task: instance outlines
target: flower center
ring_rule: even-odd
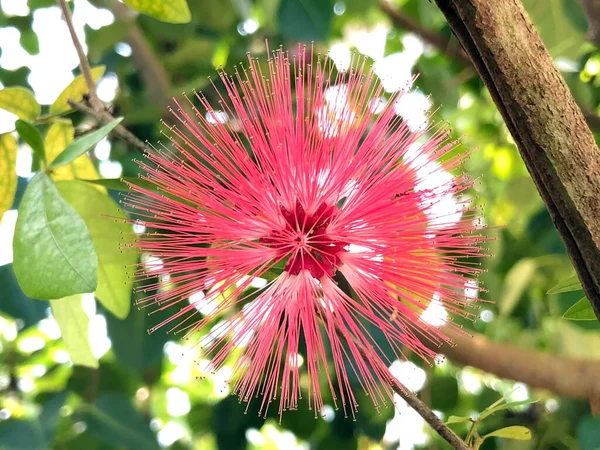
[[[271,232],[267,237],[262,238],[261,242],[268,244],[273,248],[280,250],[282,256],[289,253],[289,258],[285,266],[285,270],[295,276],[303,270],[309,270],[312,276],[318,279],[326,275],[332,278],[340,263],[339,255],[347,244],[328,235],[326,229],[335,215],[336,208],[322,203],[314,213],[307,213],[297,200],[295,207],[291,211],[281,206],[281,213],[285,223],[285,228]]]

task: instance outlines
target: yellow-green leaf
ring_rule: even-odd
[[[164,22],[177,23],[188,23],[191,19],[191,14],[188,6],[186,0],[124,0],[125,4],[141,13],[149,15]]]
[[[516,440],[531,440],[531,432],[528,428],[521,426],[510,426],[508,427],[502,428],[494,431],[483,436],[483,439],[491,437],[497,437]]]
[[[91,349],[89,334],[89,318],[82,306],[82,294],[72,296],[50,301],[52,313],[60,327],[62,338],[71,359],[74,364],[94,368],[98,368],[98,360],[94,356]]]
[[[563,314],[563,318],[570,320],[597,320],[597,319],[592,306],[588,299],[585,296],[572,306]]]
[[[33,93],[28,89],[21,87],[11,87],[0,90],[0,108],[8,111],[16,115],[21,119],[30,120],[37,118],[41,112],[41,107],[38,103]]]
[[[74,141],[74,129],[70,121],[62,120],[58,120],[51,125],[46,135],[45,140],[46,160],[50,163],[70,144]],[[58,167],[52,171],[51,177],[55,180],[71,180],[77,178],[88,179],[92,180],[99,179],[100,177],[92,162],[85,153],[77,158],[69,164],[64,166]]]
[[[15,138],[10,134],[4,134],[0,136],[0,221],[5,212],[12,207],[17,186],[16,163],[17,144]]]
[[[70,105],[68,103],[69,99],[77,102],[81,101],[84,95],[89,92],[89,91],[84,75],[79,75],[65,88],[51,106],[49,112],[53,115],[62,113],[71,109]],[[97,83],[103,75],[105,71],[105,66],[98,66],[91,70],[92,77],[95,83]]]
[[[555,294],[575,291],[582,290],[582,286],[576,274],[567,279],[563,280],[556,285],[547,292],[547,294]]]
[[[138,259],[137,254],[132,251],[120,251],[119,244],[125,239],[132,239],[132,227],[124,222],[126,216],[109,196],[101,192],[93,185],[80,181],[62,181],[57,183],[57,188],[65,199],[80,215],[86,224],[98,256],[98,287],[95,294],[99,301],[112,313],[119,318],[126,318],[129,312],[131,300],[132,281],[127,274]]]

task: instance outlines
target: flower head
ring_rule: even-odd
[[[192,335],[204,333],[199,342],[215,370],[226,364],[232,365],[232,389],[244,402],[259,396],[263,414],[278,396],[279,412],[296,408],[303,392],[315,414],[324,407],[322,388],[328,388],[336,405],[353,415],[357,406],[352,386],[357,381],[378,406],[390,401],[394,379],[387,367],[408,349],[427,359],[436,356],[430,345],[448,341],[438,328],[449,313],[466,315],[465,285],[474,286],[473,279],[481,269],[468,258],[480,256],[478,227],[463,192],[472,185],[465,175],[453,176],[448,172],[458,166],[464,156],[448,155],[456,146],[447,140],[447,130],[408,126],[394,107],[405,92],[398,92],[384,99],[382,86],[363,60],[355,60],[347,72],[335,74],[332,63],[299,49],[293,56],[279,49],[263,64],[249,57],[249,67],[237,70],[233,76],[220,72],[221,91],[216,90],[218,109],[201,93],[172,109],[176,124],[166,133],[171,142],[147,154],[148,162],[140,163],[159,192],[133,186],[125,201],[149,230],[134,244],[155,262],[137,270],[139,279],[168,275],[168,288],[157,288],[140,301],[141,305],[163,309],[179,303],[179,311],[150,331],[163,327]]]

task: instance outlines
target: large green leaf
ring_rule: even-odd
[[[164,22],[177,23],[188,23],[191,19],[191,14],[188,6],[186,0],[124,0],[125,4],[139,12],[146,14]]]
[[[84,222],[74,209],[64,200],[49,177],[44,173],[39,173],[29,184],[20,205],[13,243],[14,260],[13,264],[15,273],[21,287],[28,296],[40,299],[58,299],[76,294],[96,291],[97,285],[97,257],[90,237]]]
[[[279,19],[281,32],[286,38],[300,41],[309,42],[314,40],[319,41],[325,40],[329,31],[330,24],[333,14],[333,3],[329,0],[282,0],[279,9]]]
[[[22,140],[30,146],[32,150],[36,153],[41,160],[45,162],[45,157],[44,142],[38,130],[31,124],[23,120],[20,119],[15,122],[15,126],[18,133]]]
[[[129,267],[137,262],[137,254],[132,251],[121,251],[118,244],[127,238],[132,238],[132,227],[125,222],[126,216],[109,196],[99,190],[92,185],[81,181],[62,181],[57,183],[57,188],[65,199],[81,216],[86,224],[98,257],[98,287],[95,294],[98,299],[111,313],[120,318],[126,318],[129,312],[131,300],[132,280],[127,274]]]
[[[17,187],[16,161],[17,145],[15,138],[9,134],[2,134],[0,137],[0,221],[6,211],[10,209],[13,203]]]
[[[52,169],[60,167],[70,163],[80,156],[82,155],[99,142],[111,132],[124,118],[117,118],[97,130],[83,136],[69,144],[50,164],[48,168]]]
[[[59,324],[63,341],[73,363],[79,365],[95,368],[98,368],[98,361],[93,354],[91,349],[89,337],[89,318],[82,306],[82,295],[75,295],[66,298],[50,301],[53,316]]]
[[[68,100],[72,100],[78,102],[82,100],[83,96],[89,92],[89,91],[84,75],[79,75],[65,88],[51,106],[49,111],[51,115],[60,114],[70,110],[71,106],[68,104]],[[105,66],[99,66],[91,69],[92,80],[97,83],[103,75],[105,71]]]
[[[592,307],[587,297],[583,297],[566,311],[563,315],[563,318],[571,320],[590,320],[594,321],[597,320],[596,316]]]
[[[510,426],[508,427],[502,428],[486,434],[483,438],[496,437],[517,440],[531,440],[531,432],[528,428],[521,426]]]
[[[91,405],[85,405],[80,408],[79,414],[87,424],[89,432],[105,443],[121,448],[150,450],[159,448],[154,434],[142,417],[126,397],[118,394],[103,394]]]
[[[21,87],[11,87],[0,90],[0,108],[11,112],[16,115],[21,119],[26,120],[31,120],[36,118],[40,115],[41,107],[38,103],[33,93],[28,89]]]

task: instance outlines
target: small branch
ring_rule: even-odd
[[[479,334],[468,335],[459,333],[446,326],[442,331],[452,339],[453,345],[445,345],[440,348],[433,344],[426,344],[435,351],[444,354],[450,361],[477,368],[500,377],[522,382],[534,388],[546,389],[560,396],[594,401],[600,398],[600,361],[594,361],[562,357],[527,349],[504,343],[493,342]]]
[[[117,19],[127,24],[128,28],[128,35],[126,40],[132,49],[132,57],[135,65],[146,85],[148,98],[151,104],[158,105],[165,105],[172,94],[172,88],[169,75],[152,49],[142,31],[138,25],[132,12],[123,4],[116,0],[109,1],[109,7]]]
[[[104,107],[97,95],[96,85],[94,82],[91,72],[91,68],[74,28],[71,12],[65,0],[57,0],[62,11],[65,21],[67,25],[74,45],[78,55],[82,72],[86,81],[89,93],[90,102],[94,109],[99,110],[103,109]]]
[[[74,109],[92,116],[99,124],[104,125],[115,119],[105,108],[101,111],[97,111],[83,103],[79,103],[72,100],[68,100],[69,105]],[[111,133],[121,138],[131,146],[143,152],[147,150],[147,146],[138,138],[126,128],[122,124],[118,124]]]
[[[403,14],[396,9],[394,5],[390,3],[390,0],[380,0],[379,5],[380,9],[385,13],[395,26],[402,29],[413,33],[420,37],[423,42],[430,45],[451,59],[456,61],[466,66],[470,66],[471,62],[468,56],[456,41],[451,41],[440,34],[436,32],[425,29],[418,23],[411,18]]]

